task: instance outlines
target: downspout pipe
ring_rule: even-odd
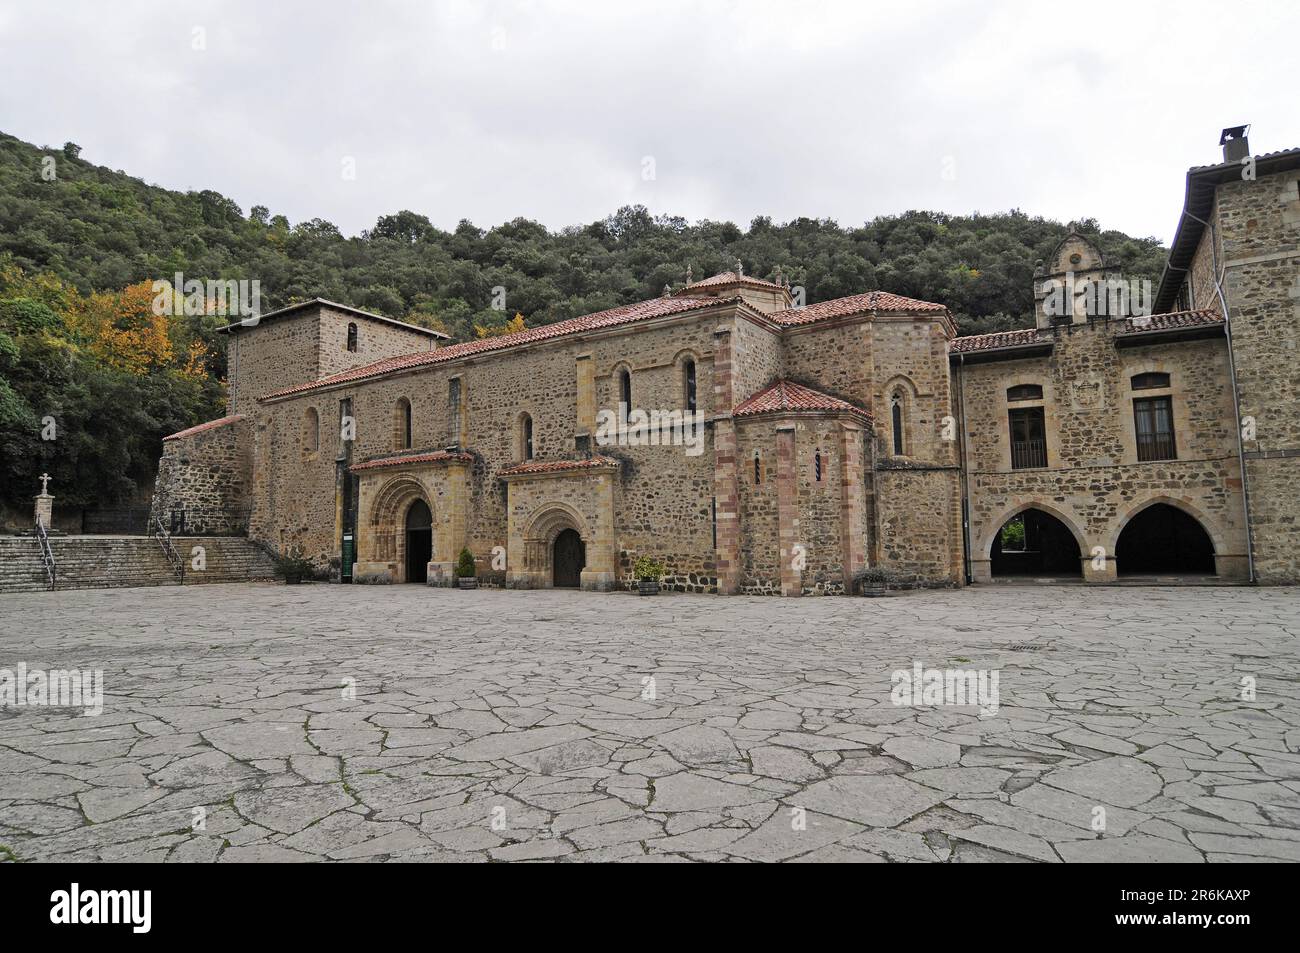
[[[969,585],[973,583],[972,568],[968,474],[969,469],[966,448],[965,394],[964,385],[964,352],[959,351],[958,386],[958,422],[960,430],[958,442],[959,458],[961,473],[961,497],[963,537],[964,571],[965,583]]]

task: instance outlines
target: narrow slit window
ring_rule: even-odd
[[[358,349],[358,330],[357,323],[348,323],[346,349],[349,352],[356,352]]]
[[[899,456],[903,455],[905,447],[904,440],[903,407],[902,395],[895,394],[891,401],[891,418],[893,454]]]

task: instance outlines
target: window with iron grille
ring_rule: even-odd
[[[1042,407],[1013,409],[1009,411],[1012,467],[1016,469],[1047,467],[1044,411]]]
[[[1024,384],[1011,387],[1007,392],[1007,401],[1039,400],[1043,398],[1043,390],[1041,385],[1035,384]]]
[[[1134,399],[1134,413],[1138,461],[1176,460],[1176,446],[1173,425],[1171,397]]]

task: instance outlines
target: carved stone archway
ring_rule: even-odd
[[[525,522],[523,535],[524,551],[522,565],[513,575],[515,583],[521,587],[538,588],[548,588],[554,585],[554,548],[556,539],[563,531],[570,530],[576,532],[585,545],[589,545],[591,538],[586,522],[576,509],[564,503],[553,502],[544,505],[533,512]]]
[[[409,476],[397,476],[380,488],[371,507],[363,541],[365,562],[389,564],[394,582],[405,582],[407,574],[406,563],[406,514],[416,500],[422,500],[433,513],[433,505],[421,484]]]

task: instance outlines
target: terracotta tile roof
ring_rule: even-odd
[[[821,320],[872,311],[891,313],[942,313],[948,311],[944,305],[903,296],[883,291],[874,291],[817,303],[771,315],[779,324],[790,326],[806,324]]]
[[[261,399],[279,398],[337,384],[366,380],[399,370],[447,362],[470,355],[507,349],[515,346],[626,324],[658,317],[716,306],[721,302],[739,300],[701,297],[661,298],[652,299],[509,334],[386,359],[345,371],[320,380],[294,386],[263,395]]]
[[[1023,346],[1049,342],[1053,339],[1050,331],[1040,331],[1036,328],[1024,329],[953,338],[950,344],[950,353],[980,351]]]
[[[1123,334],[1135,334],[1174,329],[1206,326],[1223,323],[1221,315],[1216,311],[1201,308],[1201,310],[1185,311],[1151,315],[1146,318],[1129,318],[1126,323],[1126,327],[1121,328],[1118,333]]]
[[[773,413],[794,412],[835,412],[850,413],[871,420],[871,414],[858,406],[785,379],[778,379],[775,383],[744,401],[733,410],[733,416],[739,417]]]
[[[620,466],[620,462],[613,458],[601,455],[593,455],[593,457],[573,460],[534,460],[521,463],[499,471],[501,476],[508,476],[604,468]]]
[[[211,421],[174,433],[163,438],[163,442],[176,440],[221,427],[245,419],[243,414],[235,414]]]
[[[459,462],[472,463],[474,458],[471,454],[464,452],[434,451],[430,452],[399,455],[384,457],[352,465],[349,469],[354,472],[395,466],[430,463],[451,462]]]
[[[1175,312],[1125,319],[1117,330],[1117,334],[1128,335],[1222,324],[1222,318],[1216,311],[1204,310]],[[1024,346],[1050,342],[1053,338],[1053,331],[1030,328],[979,335],[974,335],[955,338],[950,345],[950,353],[966,353]]]
[[[786,290],[783,285],[770,281],[740,274],[734,271],[727,271],[686,285],[678,294],[682,294],[691,290],[706,290],[716,287],[724,287],[735,284],[741,284],[773,290]]]

